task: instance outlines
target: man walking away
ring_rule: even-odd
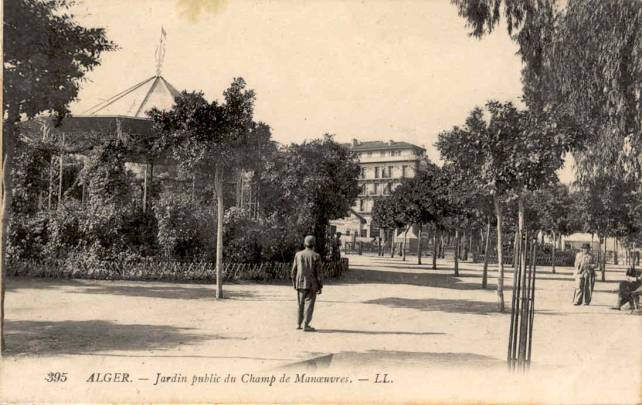
[[[320,255],[313,250],[315,243],[315,238],[312,236],[306,236],[304,240],[305,249],[296,253],[293,264],[291,275],[293,286],[297,291],[298,303],[298,325],[297,329],[301,329],[301,326],[304,321],[304,332],[316,331],[310,324],[312,317],[317,294],[321,294],[322,284],[320,275],[321,259]]]
[[[594,260],[592,255],[590,252],[590,244],[584,244],[581,251],[576,256],[574,270],[574,274],[576,285],[573,301],[574,301],[574,305],[581,305],[583,301],[585,305],[589,305],[591,301],[591,297],[593,288],[594,268]]]

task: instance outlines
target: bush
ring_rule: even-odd
[[[192,258],[202,258],[210,260],[214,257],[215,245],[215,234],[216,224],[214,214],[216,207],[204,207],[194,202],[185,194],[162,193],[159,199],[154,205],[153,211],[157,222],[157,242],[161,255],[165,257],[183,260]]]

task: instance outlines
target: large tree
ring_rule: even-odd
[[[200,92],[183,92],[177,99],[171,111],[160,111],[155,109],[149,112],[150,117],[154,120],[154,124],[161,134],[161,141],[169,148],[180,165],[213,185],[216,196],[217,215],[216,250],[217,299],[223,297],[222,283],[224,203],[224,183],[226,178],[230,178],[239,168],[250,167],[255,160],[251,158],[252,151],[257,151],[257,146],[263,139],[264,131],[257,131],[257,125],[253,120],[253,111],[255,96],[254,92],[245,88],[245,81],[241,78],[236,78],[224,93],[224,103],[208,102]]]
[[[570,194],[568,186],[561,184],[555,184],[550,187],[543,188],[533,193],[530,199],[530,210],[535,216],[542,232],[549,235],[552,239],[551,256],[552,273],[556,272],[555,258],[557,246],[557,242],[561,236],[570,234],[579,229],[574,228],[571,218],[571,211],[573,208],[573,201]]]
[[[581,182],[597,175],[640,177],[640,157],[642,153],[642,63],[642,3],[638,0],[570,0],[557,17],[552,41],[545,54],[546,64],[545,77],[547,82],[546,103],[553,109],[564,110],[582,126],[585,135],[583,141],[575,151],[578,178]]]
[[[443,194],[443,177],[440,168],[432,162],[422,162],[421,166],[414,177],[406,179],[393,191],[393,197],[397,203],[402,209],[398,219],[399,223],[416,226],[418,230],[417,236],[418,240],[418,264],[421,264],[422,244],[422,240],[423,226],[429,224],[435,226],[442,217],[447,204]]]
[[[306,234],[313,234],[316,238],[316,250],[325,257],[326,250],[326,233],[330,220],[341,218],[348,214],[360,190],[357,179],[361,172],[355,156],[348,148],[336,142],[329,133],[322,138],[286,146],[272,154],[270,161],[257,177],[256,182],[262,214],[267,217],[272,217],[285,226],[285,233],[293,234],[299,237],[298,246]]]
[[[101,52],[114,50],[116,46],[106,38],[104,28],[86,28],[79,25],[70,11],[70,2],[63,0],[15,0],[3,2],[3,58],[3,131],[2,154],[2,220],[0,252],[0,345],[4,350],[4,286],[5,260],[8,213],[11,201],[13,155],[15,146],[16,123],[24,118],[30,118],[44,112],[52,113],[59,119],[68,113],[68,104],[76,98],[84,75],[99,64]]]
[[[518,231],[520,235],[524,228],[524,197],[526,193],[557,181],[556,172],[563,163],[563,153],[568,150],[570,141],[574,139],[573,126],[565,127],[558,126],[555,121],[549,120],[545,114],[529,111],[520,111],[511,102],[503,103],[489,100],[484,109],[476,108],[468,116],[464,128],[456,127],[439,135],[437,146],[446,162],[452,164],[457,170],[477,180],[480,189],[485,190],[493,199],[497,223],[497,252],[499,269],[497,290],[499,310],[504,311],[503,283],[504,273],[502,245],[503,210],[502,206],[505,200],[516,199],[518,203]]]
[[[600,174],[633,176],[639,178],[642,170],[639,157],[642,151],[642,106],[640,95],[642,88],[642,66],[639,62],[642,57],[642,3],[638,0],[574,0],[564,1],[544,0],[452,0],[471,29],[470,35],[480,38],[491,33],[504,16],[509,36],[518,44],[524,65],[523,72],[524,99],[530,110],[537,112],[554,111],[557,122],[574,121],[582,133],[573,150],[577,163],[576,175],[582,182]]]

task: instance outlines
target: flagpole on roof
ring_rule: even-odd
[[[156,67],[156,75],[157,77],[161,76],[162,66],[164,60],[165,52],[165,46],[166,32],[161,25],[161,32],[159,44],[155,51]]]

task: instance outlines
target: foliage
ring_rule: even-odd
[[[640,179],[641,172],[639,157],[642,151],[642,105],[640,97],[642,85],[642,4],[639,0],[571,0],[556,19],[554,37],[546,55],[547,66],[546,79],[550,84],[547,93],[547,101],[551,109],[566,110],[582,127],[585,135],[581,147],[576,149],[577,172],[579,181],[589,180],[594,176],[633,176]]]
[[[262,209],[263,215],[282,222],[301,242],[306,234],[315,234],[317,242],[317,252],[324,253],[326,228],[330,220],[343,217],[349,212],[354,200],[360,194],[357,180],[360,170],[355,157],[348,149],[334,141],[331,135],[326,134],[323,139],[317,139],[299,144],[292,144],[274,153],[272,160],[257,177],[256,182]]]
[[[51,111],[62,117],[68,112],[67,105],[77,97],[79,86],[85,74],[99,64],[100,53],[116,49],[115,44],[106,39],[104,28],[86,28],[78,25],[73,14],[69,12],[71,2],[64,0],[15,0],[4,3],[3,57],[4,61],[3,89],[4,93],[4,110],[8,113],[8,120],[13,123],[23,114],[30,118],[44,111]]]
[[[392,195],[399,206],[404,207],[402,213],[398,217],[399,223],[419,225],[432,223],[435,224],[445,216],[445,210],[448,204],[443,195],[444,189],[444,179],[442,175],[441,170],[438,166],[430,162],[425,162],[422,166],[416,173],[415,177],[406,179],[393,191]]]
[[[190,260],[202,257],[210,260],[213,256],[213,249],[215,245],[215,235],[210,231],[216,226],[214,212],[211,207],[203,206],[193,201],[186,193],[162,193],[158,200],[154,202],[153,210],[157,224],[157,237],[160,254],[167,259]]]
[[[606,236],[624,236],[636,234],[636,225],[640,222],[636,217],[638,207],[640,203],[637,191],[638,183],[629,178],[616,178],[609,176],[596,176],[589,180],[585,181],[583,186],[576,194],[577,203],[575,209],[580,215],[580,220],[584,231],[597,234],[601,237]]]
[[[183,92],[175,101],[173,108],[169,111],[151,110],[148,114],[154,122],[154,127],[159,133],[159,138],[154,147],[161,150],[168,148],[182,167],[206,177],[212,177],[216,167],[224,166],[228,169],[250,166],[254,160],[252,154],[262,142],[267,142],[270,136],[268,127],[264,124],[252,122],[255,95],[253,91],[245,89],[245,81],[241,78],[236,78],[224,93],[225,102],[221,105],[218,101],[208,102],[202,92]]]
[[[400,202],[400,193],[393,193],[389,196],[375,199],[372,211],[372,221],[378,225],[381,229],[398,229],[408,224],[404,223],[404,209]]]
[[[455,167],[456,171],[469,178],[473,179],[488,193],[508,197],[515,197],[528,190],[533,190],[557,182],[556,171],[563,165],[563,155],[569,148],[574,136],[561,136],[566,130],[572,134],[572,127],[562,128],[547,120],[543,115],[524,111],[518,111],[511,102],[504,103],[490,101],[485,105],[489,121],[484,120],[484,110],[478,107],[470,113],[463,128],[455,127],[451,130],[440,133],[437,145],[444,159]]]
[[[564,126],[572,120],[580,135],[574,143],[578,179],[582,181],[596,175],[626,175],[638,177],[642,174],[639,159],[642,148],[642,104],[639,99],[642,89],[642,65],[638,62],[642,57],[642,3],[637,0],[572,0],[560,3],[559,8],[553,0],[453,0],[460,14],[472,29],[471,35],[478,37],[491,33],[500,20],[503,11],[509,34],[517,43],[524,63],[523,78],[525,101],[532,111],[550,114],[555,112],[551,118]]]
[[[539,224],[535,230],[541,230],[549,234],[554,232],[558,235],[567,235],[580,230],[573,222],[571,212],[575,206],[571,195],[568,186],[561,184],[557,184],[550,187],[539,190],[533,193],[527,200],[528,204],[526,209],[527,213],[532,213],[532,219],[526,222]]]

